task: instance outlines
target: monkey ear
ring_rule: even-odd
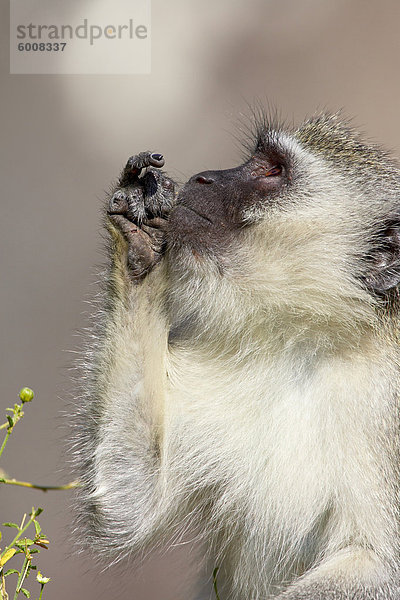
[[[365,278],[365,282],[370,290],[378,294],[383,294],[397,286],[400,282],[400,220],[389,222],[379,234],[378,242],[368,256],[368,272]]]

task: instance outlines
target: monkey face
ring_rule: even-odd
[[[286,323],[290,317],[341,323],[351,328],[356,313],[362,322],[375,320],[375,306],[400,283],[400,234],[398,202],[399,195],[398,168],[376,147],[364,145],[353,131],[346,126],[338,125],[333,117],[319,120],[307,122],[297,131],[261,130],[251,149],[249,158],[237,168],[202,172],[191,177],[181,190],[169,218],[167,243],[172,295],[177,301],[174,305],[197,302],[200,307],[226,304],[228,312],[238,304],[253,314],[258,306],[263,314],[284,314]]]
[[[241,230],[250,224],[249,212],[256,207],[262,210],[278,202],[287,184],[288,176],[287,163],[277,151],[268,154],[257,152],[243,164],[235,168],[225,170],[205,171],[192,176],[181,190],[170,218],[169,231],[170,245],[191,250],[196,254],[218,254],[228,249]]]

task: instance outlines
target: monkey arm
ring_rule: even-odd
[[[319,566],[309,572],[276,598],[279,600],[397,600],[400,596],[400,576],[395,574],[396,569],[385,565],[371,549],[356,547],[347,547],[323,562]]]
[[[167,330],[161,309],[163,290],[165,283],[162,246],[163,238],[163,223],[173,191],[166,178],[161,179],[158,172],[148,171],[143,178],[129,177],[126,168],[109,203],[106,220],[110,236],[110,264],[104,306],[99,313],[100,332],[96,334],[97,346],[89,360],[87,389],[79,412],[76,434],[77,456],[82,485],[79,499],[79,527],[84,527],[87,542],[105,552],[142,548],[150,538],[153,545],[157,540],[157,534],[169,511],[162,501],[160,440],[163,434],[163,403],[166,385],[164,363],[167,335]],[[147,185],[153,186],[151,195]],[[165,197],[167,187],[170,195]]]

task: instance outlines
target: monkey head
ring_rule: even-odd
[[[181,190],[169,219],[168,250],[171,276],[176,282],[174,296],[176,311],[181,298],[198,306],[212,306],[212,297],[218,305],[225,304],[229,312],[238,303],[254,314],[254,310],[284,312],[286,321],[289,315],[322,320],[336,320],[347,325],[358,315],[361,321],[374,321],[376,305],[387,299],[400,281],[400,224],[399,220],[400,180],[398,166],[379,148],[366,143],[350,126],[335,116],[317,116],[293,131],[271,126],[265,121],[259,125],[247,159],[240,166],[225,170],[205,171],[191,177]],[[206,317],[212,319],[212,309]]]

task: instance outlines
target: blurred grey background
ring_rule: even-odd
[[[78,344],[77,332],[87,325],[88,301],[96,292],[96,268],[103,263],[99,208],[105,191],[130,154],[149,148],[163,152],[169,173],[181,182],[200,169],[233,167],[241,157],[234,137],[241,114],[249,114],[248,105],[257,100],[277,106],[283,117],[296,122],[320,108],[343,109],[371,137],[399,154],[400,134],[399,106],[400,4],[397,0],[219,0],[152,2],[152,74],[143,76],[69,76],[9,75],[8,29],[9,3],[1,0],[1,111],[1,210],[0,223],[1,301],[1,413],[17,399],[18,390],[26,384],[35,390],[35,399],[7,447],[2,466],[16,478],[58,484],[69,480],[64,441],[67,404],[72,382],[68,371]],[[89,557],[76,557],[68,531],[70,494],[66,492],[46,493],[1,487],[1,521],[16,520],[33,505],[46,508],[40,522],[51,540],[50,550],[42,552],[39,565],[52,580],[43,596],[50,599],[84,599],[184,600],[193,572],[188,545],[154,558],[141,569],[99,571]]]

